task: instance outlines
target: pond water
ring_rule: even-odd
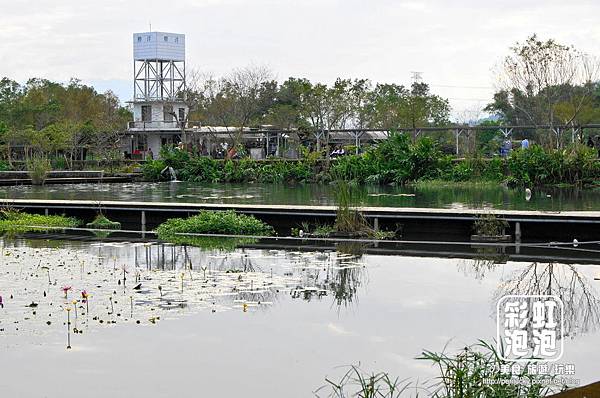
[[[125,183],[0,187],[0,198],[64,199],[173,202],[212,203],[286,204],[291,205],[335,205],[336,187],[331,185],[303,184],[298,185],[270,184],[213,184],[182,182],[164,182],[162,183]],[[548,188],[534,189],[530,201],[526,200],[524,191],[505,188],[500,185],[453,185],[449,186],[426,185],[401,187],[383,186],[361,186],[355,188],[355,195],[359,203],[366,206],[456,208],[490,208],[524,210],[546,210],[557,211],[580,210],[600,210],[600,189]]]
[[[121,397],[141,396],[160,397],[215,396],[307,397],[325,383],[325,377],[339,377],[351,363],[371,372],[384,370],[398,377],[424,380],[437,375],[431,364],[414,359],[425,349],[453,351],[482,339],[490,342],[496,337],[495,299],[506,294],[548,292],[563,296],[569,320],[562,363],[576,364],[576,377],[583,383],[595,381],[598,376],[600,305],[600,265],[510,262],[499,264],[481,260],[345,254],[332,251],[296,251],[241,249],[225,252],[141,242],[110,243],[67,240],[19,239],[3,241],[0,259],[0,292],[4,306],[0,310],[0,396]],[[76,331],[66,329],[67,315]],[[89,298],[85,303],[80,292],[85,290]]]

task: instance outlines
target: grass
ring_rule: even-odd
[[[334,232],[356,236],[361,236],[370,237],[374,236],[374,231],[365,218],[362,213],[355,209],[355,206],[352,189],[347,182],[338,180],[337,185],[338,188],[336,196],[337,205],[336,218],[334,226]]]
[[[440,398],[474,397],[483,398],[502,398],[523,397],[534,398],[543,397],[553,392],[553,388],[546,383],[540,382],[551,380],[551,375],[540,376],[529,374],[527,368],[530,363],[521,363],[521,371],[514,374],[506,374],[501,372],[501,366],[508,365],[512,367],[514,362],[502,360],[500,354],[492,344],[479,340],[476,344],[466,347],[458,353],[454,355],[424,351],[418,359],[430,362],[438,368],[439,376],[432,381],[429,389],[430,396]],[[517,384],[501,383],[506,382],[515,376],[529,383]],[[497,383],[486,384],[483,380],[490,380]]]
[[[39,156],[35,156],[27,161],[27,169],[33,185],[43,185],[46,179],[49,172],[52,168],[50,162],[47,158]]]
[[[31,214],[11,209],[4,209],[0,211],[0,231],[17,233],[39,231],[45,231],[56,228],[71,228],[76,227],[81,224],[77,218],[67,217],[60,215],[45,215]]]
[[[200,247],[230,249],[235,247],[239,244],[252,241],[254,239],[213,237],[194,236],[184,234],[214,234],[260,236],[270,236],[275,233],[272,227],[252,216],[239,214],[231,210],[227,211],[211,211],[205,210],[194,216],[187,218],[178,218],[170,219],[159,225],[156,231],[159,239],[176,244],[187,244]]]
[[[327,396],[340,398],[347,397],[376,398],[393,398],[400,397],[403,392],[407,391],[412,384],[406,380],[401,380],[397,378],[392,378],[389,374],[384,372],[374,373],[367,373],[357,366],[352,365],[346,373],[337,381],[326,378],[326,385],[315,391],[315,395],[320,396],[319,393],[324,390],[330,390]]]
[[[390,398],[414,396],[441,398],[510,398],[518,397],[542,398],[561,389],[552,385],[553,376],[528,374],[527,368],[530,363],[520,363],[521,370],[511,375],[501,372],[502,366],[512,367],[516,362],[501,360],[501,355],[492,344],[480,340],[476,344],[466,347],[452,356],[444,352],[438,353],[426,350],[416,359],[431,363],[437,370],[438,376],[425,382],[413,381],[392,376],[386,372],[373,373],[363,371],[359,366],[350,366],[347,372],[337,381],[325,378],[326,384],[315,391],[317,397],[331,397]],[[510,378],[519,378],[524,382],[520,384],[509,383]]]
[[[499,182],[495,181],[483,180],[455,181],[444,180],[438,179],[433,179],[431,180],[420,180],[406,184],[406,185],[411,186],[418,188],[442,188],[446,187],[459,188],[498,188]]]

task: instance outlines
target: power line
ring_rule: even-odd
[[[493,99],[491,98],[458,98],[448,97],[447,99],[451,100],[466,101],[490,101]]]
[[[495,90],[494,89],[494,87],[478,86],[468,86],[450,85],[434,84],[430,84],[431,87],[453,88],[475,89]]]

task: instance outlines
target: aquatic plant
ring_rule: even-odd
[[[501,353],[496,350],[495,345],[479,340],[476,344],[466,347],[454,355],[447,354],[444,352],[438,353],[426,350],[417,359],[429,362],[436,366],[439,372],[439,376],[430,381],[429,394],[434,397],[445,398],[465,397],[498,398],[527,397],[531,398],[544,397],[553,392],[552,384],[547,382],[554,377],[547,375],[537,375],[529,373],[529,365],[536,362],[525,363],[515,366],[515,362],[503,360]],[[520,378],[524,383],[509,383],[512,377]],[[503,373],[502,368],[507,367],[516,373]]]
[[[506,229],[510,227],[506,220],[499,218],[494,214],[488,214],[480,215],[475,221],[473,225],[473,229],[476,234],[482,236],[490,237],[494,237],[504,235]]]
[[[351,365],[346,373],[338,380],[334,381],[329,378],[325,379],[326,384],[315,391],[315,395],[319,397],[325,392],[327,396],[340,398],[349,397],[372,398],[395,398],[399,397],[410,388],[412,383],[405,379],[394,378],[385,372],[371,373],[366,372],[357,366]]]
[[[51,284],[50,269],[48,266],[42,266],[41,269],[46,271],[47,272],[48,282],[50,284]]]
[[[33,185],[43,185],[46,179],[49,172],[52,168],[49,160],[43,156],[37,155],[30,158],[26,163],[27,169]]]
[[[355,208],[351,187],[344,181],[338,180],[337,184],[336,199],[337,205],[336,218],[334,226],[335,232],[329,234],[331,235],[340,234],[350,236],[365,236],[372,237],[376,233],[366,220],[362,213]]]
[[[75,298],[72,302],[74,310],[75,316],[76,321],[78,317],[77,310],[77,306],[78,302]]]
[[[187,244],[195,246],[221,248],[228,248],[244,242],[244,240],[238,239],[216,238],[187,235],[185,234],[213,234],[236,235],[267,236],[273,235],[274,231],[272,227],[252,216],[240,214],[233,211],[209,211],[203,210],[197,215],[185,219],[181,218],[170,219],[159,225],[156,231],[159,239],[177,244]]]
[[[87,228],[100,229],[121,229],[121,223],[119,222],[109,220],[106,216],[101,213],[99,213],[92,222],[86,224]]]
[[[66,308],[67,316],[67,338],[68,336],[67,343],[67,349],[71,349],[70,329],[70,323],[71,325],[70,318],[70,313],[71,309],[68,305]]]
[[[315,391],[315,396],[342,397],[394,397],[408,396],[409,390],[414,390],[413,396],[419,396],[421,391],[426,396],[438,398],[512,398],[516,397],[541,398],[554,392],[558,389],[552,382],[555,376],[531,374],[527,369],[536,362],[518,363],[504,360],[493,344],[480,340],[476,344],[466,347],[455,354],[439,353],[426,350],[416,359],[432,363],[436,367],[439,375],[432,379],[422,382],[390,376],[387,372],[370,373],[363,370],[358,366],[350,366],[347,372],[337,381],[333,381],[329,378],[325,379],[326,384]],[[513,373],[502,372],[503,368],[510,369]],[[513,383],[511,378],[519,379],[521,383]]]
[[[0,231],[3,231],[11,233],[19,233],[39,231],[44,231],[57,228],[72,228],[80,225],[80,221],[75,218],[56,215],[45,215],[31,214],[12,209],[2,209],[0,212]]]
[[[61,287],[61,289],[62,290],[64,294],[64,298],[67,299],[68,297],[68,291],[69,291],[73,288],[70,286],[65,286]]]
[[[81,292],[82,300],[86,305],[86,314],[90,315],[89,314],[89,299],[90,297],[87,291],[85,290],[84,290]]]

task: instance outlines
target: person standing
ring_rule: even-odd
[[[521,142],[521,149],[528,149],[529,147],[529,142],[527,138],[524,138]]]

